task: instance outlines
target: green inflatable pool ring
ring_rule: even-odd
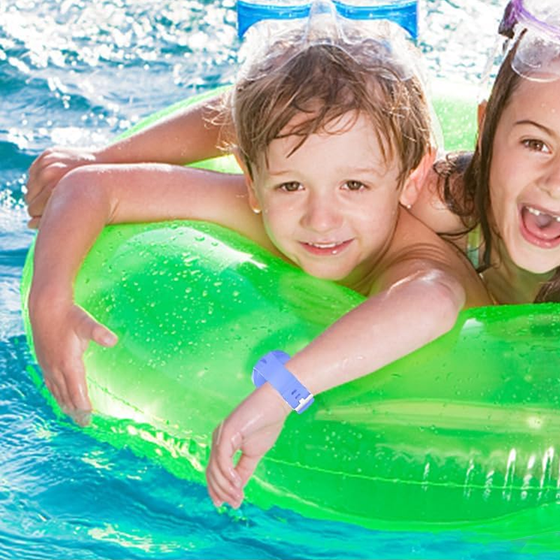
[[[291,414],[275,447],[264,458],[247,487],[247,500],[264,508],[280,506],[314,518],[346,521],[379,530],[414,531],[458,530],[477,539],[512,539],[531,536],[541,546],[554,549],[560,517],[560,342],[559,308],[554,304],[472,309],[463,313],[453,331],[411,355],[371,375],[318,396],[314,405],[302,416]],[[92,344],[85,355],[89,390],[96,414],[88,431],[96,437],[153,458],[180,477],[203,483],[212,430],[252,389],[251,368],[261,355],[277,348],[293,354],[364,298],[338,285],[308,276],[233,232],[205,223],[174,222],[106,227],[83,264],[75,284],[76,301],[119,336],[119,345],[107,350]],[[30,347],[32,343],[26,303],[32,276],[32,249],[26,263],[22,284],[25,320]]]

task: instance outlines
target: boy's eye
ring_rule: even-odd
[[[544,142],[540,140],[533,139],[522,140],[522,144],[531,151],[547,153],[550,153],[550,151]]]
[[[301,184],[297,182],[293,181],[295,182],[288,182],[280,184],[278,188],[287,192],[295,192],[303,188]]]
[[[366,188],[366,186],[362,182],[354,180],[350,180],[345,183],[345,185],[348,189],[349,190],[354,191],[358,191]]]

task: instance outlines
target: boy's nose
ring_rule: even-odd
[[[309,229],[320,233],[331,231],[339,227],[342,221],[342,217],[336,202],[329,197],[313,195],[308,200],[306,210],[303,217],[303,225]]]

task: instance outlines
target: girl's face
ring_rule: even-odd
[[[308,273],[321,278],[348,282],[359,281],[374,268],[390,245],[397,222],[399,203],[402,192],[398,185],[399,161],[385,162],[371,122],[364,116],[345,115],[325,132],[312,135],[292,154],[299,141],[299,137],[289,136],[272,141],[268,151],[268,165],[261,165],[256,171],[252,194],[252,206],[262,210],[265,227],[271,240],[282,253]]]
[[[490,196],[495,230],[502,239],[514,263],[521,268],[534,273],[545,273],[560,266],[560,81],[543,83],[522,79],[501,116],[495,135],[490,174]]]

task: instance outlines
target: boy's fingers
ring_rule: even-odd
[[[27,191],[24,198],[27,204],[31,200],[36,196],[37,186],[37,178],[41,171],[43,162],[43,154],[36,158],[29,168],[28,172]]]
[[[210,467],[207,474],[208,485],[221,502],[226,501],[232,505],[240,501],[242,493],[239,489],[235,488],[227,478],[223,476],[219,469]]]
[[[213,503],[216,508],[222,507],[223,503],[210,486],[209,485],[208,490],[209,496]]]
[[[72,405],[71,401],[66,385],[65,378],[63,373],[59,372],[53,375],[52,383],[55,389],[55,392],[53,392],[58,403],[65,413],[67,414]]]
[[[86,411],[79,410],[75,411],[72,411],[69,415],[75,423],[81,427],[85,427],[89,425],[91,421],[91,411]]]
[[[107,328],[103,326],[96,322],[91,334],[91,339],[101,346],[107,347],[111,347],[115,345],[118,341],[118,337],[111,331]]]
[[[234,500],[240,497],[240,486],[236,486],[236,484],[232,482],[231,477],[228,475],[227,470],[222,468],[214,463],[211,468],[209,474],[209,478],[212,482],[213,487],[219,492],[223,499]]]
[[[83,363],[80,358],[72,368],[72,371],[69,371],[67,377],[67,388],[68,394],[73,411],[74,411],[86,414],[90,412],[91,406],[87,393],[85,370]]]
[[[32,165],[29,171],[27,186],[27,192],[25,196],[25,200],[28,205],[33,202],[36,197],[41,193],[43,189],[45,184],[44,171],[46,166],[42,160],[40,163],[41,165],[34,169]]]
[[[107,328],[96,321],[91,317],[84,313],[83,316],[78,324],[76,331],[79,337],[86,340],[92,340],[101,346],[110,347],[115,345],[118,340],[117,336]]]
[[[212,453],[213,463],[217,471],[219,471],[222,477],[228,481],[231,487],[240,488],[242,484],[241,480],[233,466],[233,460],[235,453],[241,448],[241,438],[238,434],[230,435],[226,423],[220,423],[213,434]]]
[[[237,500],[239,493],[239,489],[235,487],[227,473],[228,469],[233,470],[232,462],[226,463],[225,467],[221,464],[218,458],[219,450],[214,447],[212,451],[208,467],[206,471],[206,477],[209,485],[220,499],[220,501],[224,501],[231,502]]]
[[[229,449],[228,443],[230,440],[224,435],[224,425],[220,424],[213,434],[213,442],[209,465],[206,471],[206,475],[209,487],[217,498],[219,502],[226,502],[237,508],[242,498],[242,494],[239,478],[233,467],[233,455],[236,451]]]
[[[244,487],[253,474],[257,466],[260,461],[260,458],[252,457],[242,454],[235,468],[236,473],[241,483],[241,487]]]
[[[41,215],[52,193],[55,184],[50,184],[45,186],[34,196],[29,198],[27,202],[27,212],[31,217],[35,217]]]
[[[65,154],[59,152],[55,149],[47,149],[42,154],[37,157],[31,165],[28,171],[27,191],[25,199],[28,204],[42,189],[41,185],[52,181],[53,177],[61,174],[59,169],[63,169],[65,164],[59,161],[65,157]]]
[[[57,385],[49,380],[45,379],[45,384],[47,388],[51,394],[55,399],[59,405],[60,406],[62,407],[62,404],[59,390],[58,389]]]

